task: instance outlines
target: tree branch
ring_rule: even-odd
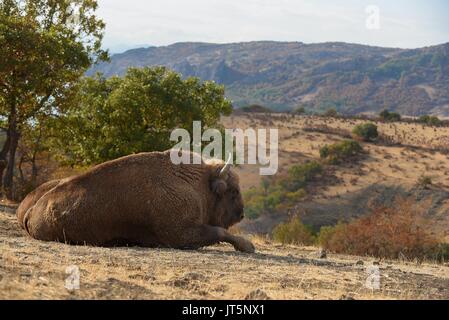
[[[25,121],[37,113],[44,105],[49,100],[52,95],[52,93],[48,93],[37,105],[37,106],[30,111],[31,112],[26,113],[20,117],[19,118],[19,123],[21,123]]]

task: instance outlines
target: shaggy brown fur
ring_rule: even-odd
[[[225,181],[218,176],[224,163],[204,163],[200,165],[173,165],[170,159],[170,152],[166,152],[143,153],[122,158],[96,166],[87,173],[60,181],[53,181],[45,184],[26,197],[17,211],[19,222],[32,238],[47,241],[59,241],[71,244],[86,244],[99,246],[136,245],[152,247],[197,248],[221,242],[231,243],[237,250],[254,253],[254,246],[247,240],[230,234],[225,230],[243,218],[243,202],[240,192],[238,176],[230,170]]]
[[[24,216],[28,209],[32,207],[44,194],[52,189],[58,184],[59,184],[60,180],[53,180],[43,184],[33,191],[27,195],[27,196],[21,203],[18,208],[16,212],[17,213],[18,221],[21,227],[24,228],[23,221]]]

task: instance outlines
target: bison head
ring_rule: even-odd
[[[240,191],[239,180],[238,176],[231,170],[230,160],[224,165],[217,166],[212,176],[210,186],[215,198],[214,211],[215,225],[227,228],[241,221],[244,217],[244,208],[243,199]]]

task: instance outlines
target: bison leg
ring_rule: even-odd
[[[254,245],[249,241],[241,237],[235,236],[231,234],[226,230],[224,228],[205,225],[186,230],[182,233],[181,237],[184,243],[180,246],[184,247],[191,248],[207,246],[219,243],[220,242],[224,242],[232,244],[236,250],[243,252],[250,253],[254,253],[255,249]]]

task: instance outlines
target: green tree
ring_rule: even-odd
[[[440,126],[442,121],[437,117],[436,116],[424,115],[418,119],[418,122],[426,124],[430,126]]]
[[[399,121],[401,120],[401,116],[399,113],[393,112],[388,111],[390,110],[384,109],[379,115],[380,118],[385,121],[394,122]]]
[[[100,49],[104,26],[103,21],[94,16],[97,5],[96,0],[2,0],[0,4],[0,121],[7,134],[7,139],[0,153],[0,175],[3,179],[3,185],[7,198],[13,198],[13,181],[16,152],[23,127],[38,114],[46,114],[55,113],[56,109],[71,91],[78,80],[93,62],[107,59],[107,53]]]
[[[74,96],[68,107],[56,123],[53,144],[53,149],[68,164],[86,165],[95,164],[130,154],[147,151],[162,151],[170,148],[174,144],[169,140],[171,131],[176,128],[182,128],[191,132],[193,121],[201,121],[203,128],[216,126],[222,114],[228,115],[232,110],[232,105],[224,96],[224,87],[211,82],[201,82],[196,78],[182,79],[180,75],[163,67],[147,68],[140,69],[130,68],[123,78],[114,77],[107,79],[99,75],[93,78],[86,78],[80,83],[78,94]]]

